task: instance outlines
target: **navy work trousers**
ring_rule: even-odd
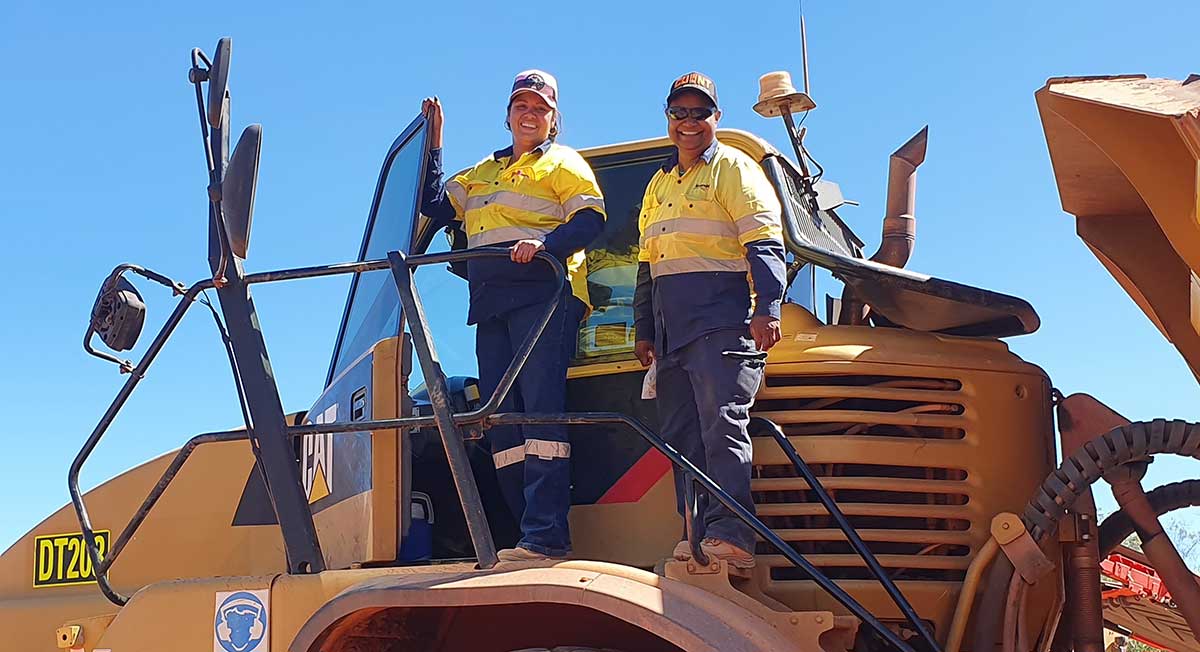
[[[726,329],[705,334],[670,354],[658,358],[656,365],[657,405],[662,435],[667,442],[719,485],[737,502],[754,514],[754,506],[750,489],[752,458],[751,440],[748,433],[749,413],[762,378],[765,355],[756,351],[754,342],[744,329],[732,330]],[[750,552],[754,552],[755,536],[753,530],[713,497],[708,497],[704,512],[698,515],[696,525],[700,536],[717,538]],[[680,514],[684,509],[684,478],[679,469],[675,469],[676,496]],[[704,490],[698,487],[697,495],[704,495]]]
[[[493,426],[487,432],[501,490],[512,514],[518,519],[522,536],[517,546],[542,554],[560,556],[570,552],[568,513],[570,502],[570,445],[565,426],[555,425]],[[566,375],[569,358],[574,350],[583,304],[569,293],[568,287],[540,339],[533,349],[512,389],[499,408],[499,412],[564,412]],[[481,398],[490,397],[509,365],[545,310],[545,303],[518,308],[476,324],[476,342]]]

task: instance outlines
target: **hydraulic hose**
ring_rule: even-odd
[[[1200,425],[1179,420],[1168,421],[1158,418],[1151,422],[1136,422],[1116,428],[1092,440],[1066,458],[1058,468],[1048,476],[1025,509],[1023,520],[1035,542],[1042,544],[1056,533],[1059,521],[1083,490],[1109,472],[1124,464],[1156,454],[1175,454],[1200,459]]]
[[[1194,506],[1200,506],[1200,480],[1193,479],[1162,485],[1147,493],[1148,500],[1156,515],[1160,516],[1176,510]],[[1110,554],[1128,537],[1135,532],[1134,524],[1124,510],[1120,510],[1105,518],[1099,527],[1098,539],[1101,558]]]
[[[1042,546],[1056,534],[1059,522],[1082,493],[1105,474],[1125,464],[1138,461],[1155,454],[1173,454],[1200,459],[1200,425],[1179,420],[1156,419],[1150,422],[1135,422],[1116,428],[1090,441],[1065,458],[1060,466],[1047,477],[1030,501],[1024,512],[1023,522],[1035,542]],[[996,647],[996,633],[1008,633],[1003,626],[997,628],[998,613],[986,611],[988,607],[998,609],[1011,601],[1010,591],[1014,570],[1007,558],[1002,556],[993,566],[980,606],[983,618],[974,635],[974,652],[988,652]]]
[[[1200,587],[1163,527],[1140,483],[1149,463],[1149,459],[1122,466],[1106,475],[1106,479],[1112,486],[1112,493],[1124,512],[1128,514],[1142,543],[1143,552],[1170,592],[1175,603],[1194,634],[1200,631]]]
[[[980,598],[978,608],[975,612],[975,626],[972,638],[971,652],[995,652],[998,642],[997,636],[1002,630],[1005,613],[1004,605],[1008,595],[1008,589],[1015,570],[1013,564],[1006,555],[1000,554],[991,566],[983,593]]]

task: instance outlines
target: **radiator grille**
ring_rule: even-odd
[[[794,375],[769,368],[765,384],[757,398],[754,413],[780,425],[884,567],[895,579],[961,581],[970,559],[972,519],[967,469],[955,463],[957,447],[967,453],[967,397],[960,379],[870,375]],[[760,519],[833,579],[865,579],[871,576],[832,519],[772,440],[755,439],[756,454],[752,490]],[[759,542],[760,561],[770,566],[772,579],[780,581],[808,579],[767,544]]]

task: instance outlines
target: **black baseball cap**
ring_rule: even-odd
[[[679,93],[690,90],[698,92],[710,100],[714,108],[719,106],[715,84],[709,77],[700,72],[692,71],[676,79],[671,85],[667,100],[668,105]]]

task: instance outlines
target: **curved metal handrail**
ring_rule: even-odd
[[[95,533],[79,483],[79,476],[83,466],[200,293],[215,286],[211,279],[204,279],[188,288],[72,462],[68,472],[68,489],[99,588],[106,598],[121,607],[130,599],[116,591],[108,580],[108,571],[193,451],[201,444],[248,439],[248,430],[222,431],[197,435],[185,443],[105,555],[101,557]],[[565,283],[565,271],[561,263],[548,253],[540,252],[534,257],[549,266],[556,279],[556,289],[535,329],[523,344],[489,401],[479,409],[467,414],[454,415],[456,423],[480,422],[498,409],[554,312]],[[387,258],[367,261],[279,270],[245,275],[244,282],[248,285],[390,269]],[[469,250],[412,256],[404,260],[407,267],[463,261],[473,258],[508,257],[508,249],[490,247]],[[288,427],[287,434],[292,437],[317,433],[343,433],[364,431],[364,422]],[[436,425],[436,417],[410,417],[401,419],[388,429]]]

